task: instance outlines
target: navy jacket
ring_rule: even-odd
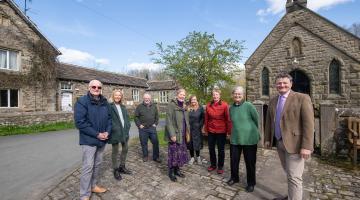
[[[100,94],[100,101],[95,101],[88,91],[88,94],[83,96],[79,98],[75,105],[74,118],[76,127],[79,129],[79,134],[80,138],[79,145],[85,145],[101,147],[105,145],[107,141],[102,141],[97,138],[97,135],[101,132],[107,132],[111,135],[112,122],[111,116],[108,107],[108,103],[105,97]]]

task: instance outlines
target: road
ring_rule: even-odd
[[[21,199],[34,200],[36,199],[49,188],[53,185],[57,184],[66,174],[70,174],[74,169],[80,165],[81,159],[81,149],[78,143],[78,131],[74,129],[68,130],[35,134],[26,135],[6,136],[0,137],[0,199],[5,200],[17,200]],[[138,132],[136,126],[132,123],[130,133],[130,137],[138,137]],[[164,128],[164,119],[159,122],[159,129]],[[107,144],[107,150],[111,147]]]

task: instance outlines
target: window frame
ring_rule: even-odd
[[[6,53],[5,64],[6,65],[5,68],[4,68],[0,66],[0,70],[4,70],[19,71],[20,69],[19,51],[12,50],[1,48],[0,47],[0,51],[4,51]],[[16,64],[15,68],[10,68],[10,53],[15,53],[16,55],[16,59],[15,59],[16,61],[15,66]]]
[[[1,106],[1,105],[0,103],[0,108],[19,108],[20,92],[20,90],[18,89],[0,89],[0,90],[4,90],[7,91],[7,106]],[[17,92],[17,106],[11,106],[11,90],[16,90]]]
[[[140,96],[140,93],[138,89],[132,89],[132,100],[135,102],[139,102],[140,101],[140,97],[139,99]]]
[[[263,67],[262,71],[261,72],[261,96],[270,96],[270,71],[267,67]],[[264,93],[264,79],[263,79],[265,69],[267,72],[267,94]]]
[[[328,67],[328,91],[330,95],[341,95],[341,62],[335,59],[333,59],[330,63]],[[331,76],[331,73],[334,65],[333,64],[333,63],[336,64],[337,70],[336,68],[337,78],[337,87],[335,92],[332,91],[334,91],[332,87],[333,85],[334,87],[333,81],[334,81]]]
[[[72,91],[72,84],[67,82],[60,82],[60,89],[63,91]],[[63,86],[70,86],[70,88],[66,88],[64,87],[63,89]]]
[[[168,103],[169,101],[169,91],[159,91],[159,103]]]

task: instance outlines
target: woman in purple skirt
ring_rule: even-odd
[[[168,159],[169,177],[171,181],[177,181],[176,175],[182,178],[186,176],[180,171],[180,167],[187,163],[189,159],[187,152],[186,139],[186,133],[190,133],[189,118],[189,114],[186,108],[185,101],[186,91],[183,89],[178,89],[176,93],[176,98],[169,103],[167,108],[166,117],[165,140],[168,141]]]

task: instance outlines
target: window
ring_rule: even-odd
[[[18,70],[18,52],[6,50],[0,49],[0,69]]]
[[[269,71],[268,69],[264,67],[262,71],[262,95],[265,96],[269,96]]]
[[[300,56],[302,54],[301,47],[301,43],[299,39],[297,38],[295,38],[292,42],[293,52],[293,56]]]
[[[61,90],[72,90],[72,85],[70,83],[62,82],[61,85]]]
[[[329,70],[329,93],[332,94],[340,94],[340,64],[338,61],[334,60],[330,63]]]
[[[132,97],[133,101],[138,102],[139,102],[139,90],[137,89],[133,89],[132,92]]]
[[[160,103],[168,103],[169,99],[168,98],[168,93],[170,92],[166,91],[160,91],[159,94]]]
[[[0,89],[0,107],[18,107],[18,104],[19,94],[18,90],[14,89]]]

